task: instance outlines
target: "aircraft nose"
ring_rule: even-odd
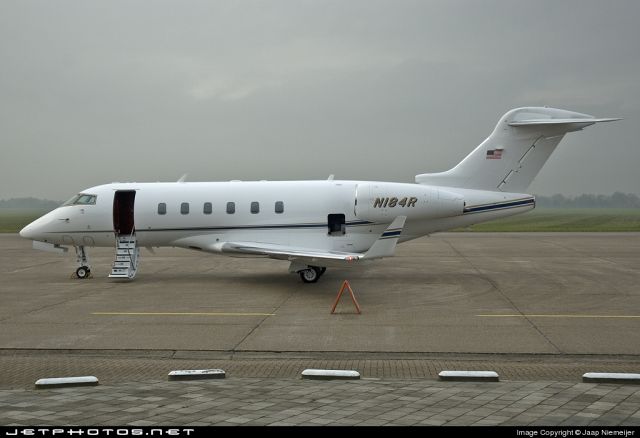
[[[30,223],[23,228],[19,233],[21,237],[32,240],[43,240],[43,233],[46,229],[47,225],[50,220],[47,215],[46,215]]]
[[[32,222],[23,228],[22,228],[22,229],[19,233],[20,236],[27,239],[35,239],[35,233],[34,227]]]
[[[25,226],[19,233],[21,237],[32,240],[39,241],[44,241],[49,238],[47,236],[50,232],[55,231],[55,227],[57,215],[55,210],[46,214]]]

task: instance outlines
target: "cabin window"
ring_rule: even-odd
[[[212,213],[212,203],[208,202],[205,202],[203,208],[203,213],[208,215]]]
[[[167,210],[166,207],[166,203],[159,203],[158,206],[157,211],[159,215],[165,215]]]
[[[276,202],[275,203],[275,213],[280,214],[284,212],[284,205],[283,201],[278,201]]]
[[[254,202],[256,201],[252,202],[251,203],[250,207],[250,211],[252,214],[256,214],[259,213],[259,202]]]
[[[234,214],[235,212],[235,203],[233,202],[228,202],[226,208],[227,215],[228,214]]]
[[[328,234],[332,236],[346,235],[345,214],[328,214]]]
[[[189,214],[189,203],[188,203],[184,202],[186,203],[181,203],[180,213],[184,215]]]

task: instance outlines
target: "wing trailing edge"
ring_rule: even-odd
[[[393,256],[406,220],[406,216],[397,216],[368,250],[364,253],[354,253],[334,251],[315,250],[311,248],[293,247],[284,245],[254,242],[220,242],[213,245],[209,251],[250,256],[264,256],[276,259],[294,261],[316,265],[341,265],[355,262]]]

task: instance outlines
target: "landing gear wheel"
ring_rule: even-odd
[[[77,266],[79,266],[75,272],[76,277],[79,279],[87,279],[90,275],[90,271],[89,262],[86,251],[84,246],[76,246],[75,248],[76,254],[76,258]]]
[[[299,271],[299,274],[301,278],[304,283],[313,283],[317,282],[321,275],[321,269],[316,267],[309,267],[309,268]]]
[[[89,277],[90,273],[90,271],[89,267],[85,266],[82,266],[78,268],[75,273],[77,278],[81,279],[85,279]]]

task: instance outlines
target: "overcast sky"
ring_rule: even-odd
[[[624,121],[594,126],[567,136],[528,191],[540,194],[610,193],[617,191],[640,193],[640,3],[636,1],[405,1],[401,0],[271,1],[210,0],[206,1],[52,1],[0,0],[0,198],[31,196],[62,200],[87,187],[115,181],[173,181],[188,172],[190,182],[238,179],[323,179],[334,173],[336,178],[412,182],[415,174],[448,170],[490,134],[501,115],[513,107],[547,105],[605,117],[624,117]]]

